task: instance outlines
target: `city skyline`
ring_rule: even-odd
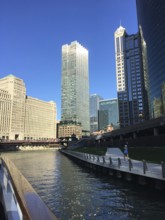
[[[95,93],[106,99],[117,98],[114,41],[114,31],[121,25],[127,29],[128,33],[137,33],[137,26],[136,2],[131,0],[122,1],[122,0],[111,1],[105,0],[97,3],[93,0],[89,1],[80,1],[70,0],[69,4],[67,0],[24,2],[18,0],[15,2],[0,2],[0,25],[2,32],[0,39],[0,77],[2,78],[10,74],[12,74],[23,79],[27,88],[27,94],[36,98],[46,101],[54,100],[57,105],[57,119],[60,120],[61,116],[61,46],[70,42],[76,40],[89,50],[89,63],[90,95]]]

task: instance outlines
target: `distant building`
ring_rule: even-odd
[[[107,100],[103,100],[99,101],[99,116],[98,114],[99,122],[99,130],[103,130],[107,131],[108,128],[113,126],[114,128],[118,128],[119,126],[119,121],[118,104],[118,100],[116,99],[111,99]]]
[[[62,46],[62,107],[61,109],[62,121],[75,121],[82,124],[82,129],[89,132],[90,127],[89,122],[89,87],[88,64],[88,50],[76,41],[74,41],[69,45],[67,44]]]
[[[136,0],[137,9],[138,23],[141,39],[141,40],[145,42],[146,46],[146,52],[143,57],[147,60],[148,68],[149,82],[150,102],[149,101],[150,110],[150,118],[157,118],[161,116],[165,116],[165,110],[163,105],[162,94],[162,87],[165,82],[165,44],[164,46],[165,38],[165,1],[163,0],[158,1],[154,0],[144,1],[146,0]]]
[[[57,125],[58,134],[57,137],[60,138],[66,138],[75,136],[78,140],[79,139],[82,137],[82,128],[81,123],[78,123],[74,121],[60,121]]]
[[[46,102],[30,97],[26,97],[26,89],[23,80],[16,77],[12,75],[8,75],[7,77],[0,79],[0,123],[0,139],[17,140],[31,139],[29,140],[38,139],[54,139],[56,136],[56,126],[55,128],[56,120],[56,107],[55,103],[51,102]]]
[[[98,118],[99,102],[101,100],[102,100],[104,99],[100,96],[96,94],[92,94],[91,96],[90,94],[90,131],[91,133],[98,130]]]
[[[42,139],[51,139],[56,137],[56,120],[55,122],[56,116],[56,111],[55,104],[53,101],[47,102],[31,97],[27,96],[25,102],[25,122],[24,139],[26,140],[37,139],[35,140]]]
[[[140,123],[149,118],[148,103],[148,90],[147,92],[148,84],[146,72],[146,66],[143,59],[142,55],[142,51],[141,41],[139,33],[130,35],[127,34],[125,29],[121,26],[115,31],[115,46],[116,68],[117,90],[119,109],[119,119],[120,127],[123,127],[135,124]]]

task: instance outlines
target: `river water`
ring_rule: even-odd
[[[165,194],[158,191],[153,191],[144,187],[118,179],[114,177],[110,177],[100,176],[84,168],[79,166],[56,150],[51,150],[47,151],[20,152],[6,153],[6,154],[14,163],[31,184],[44,201],[60,220],[139,220],[165,220]]]

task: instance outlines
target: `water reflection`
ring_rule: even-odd
[[[57,151],[42,151],[38,152],[30,152],[10,153],[6,154],[12,159],[15,164],[34,187],[38,193],[60,220],[92,220],[90,219],[99,220],[115,220],[131,220],[164,219],[165,213],[165,199],[160,192],[153,192],[149,189],[111,177],[108,178],[94,174],[94,173],[79,166],[66,157],[62,155]]]

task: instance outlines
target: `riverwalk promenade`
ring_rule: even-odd
[[[61,152],[67,156],[71,157],[74,161],[75,160],[84,166],[88,167],[96,171],[97,172],[102,172],[107,175],[114,176],[118,178],[123,178],[127,180],[128,181],[134,181],[140,184],[141,185],[152,186],[156,189],[160,190],[164,190],[165,188],[165,165],[163,161],[159,164],[149,163],[145,161],[142,161],[134,160],[130,158],[125,158],[124,155],[119,148],[108,148],[106,153],[105,156],[100,156],[91,154],[81,153],[73,151],[67,150],[61,150]]]

